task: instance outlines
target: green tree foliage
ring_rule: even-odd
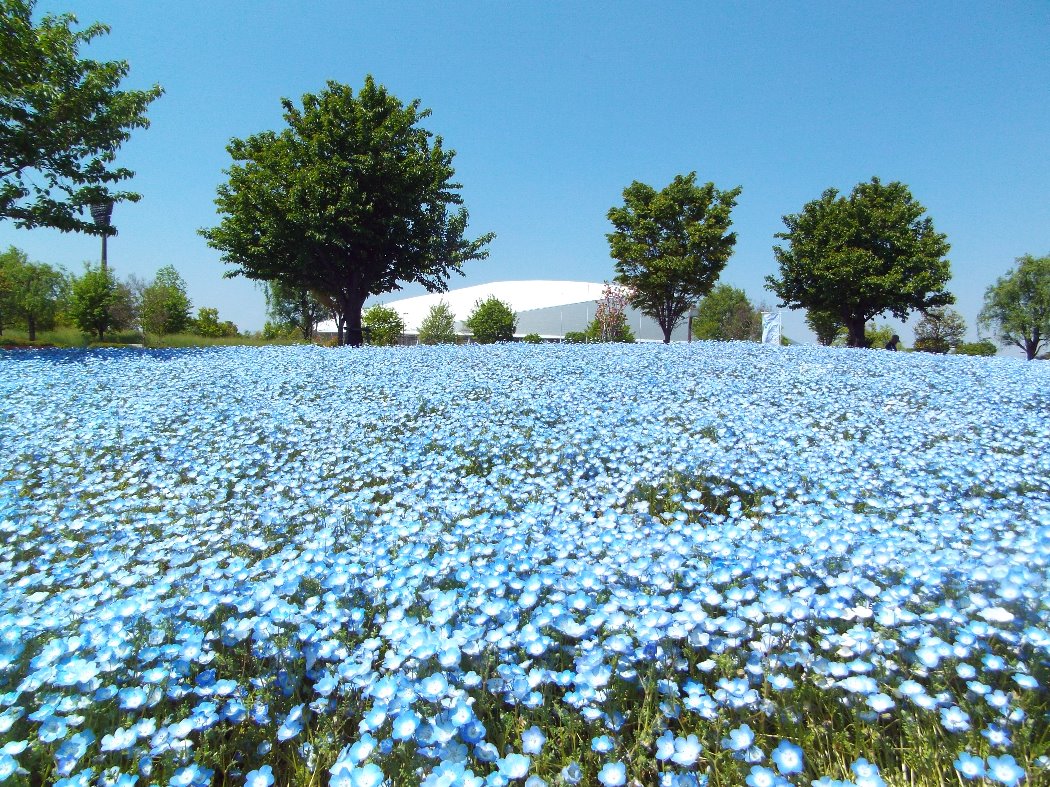
[[[978,319],[981,325],[993,331],[1000,342],[1005,345],[1015,345],[1024,351],[1028,360],[1038,357],[1042,347],[1050,340],[1050,254],[1039,258],[1027,254],[1015,260],[1018,265],[986,290],[983,308]]]
[[[623,191],[624,206],[611,208],[607,215],[616,230],[607,235],[612,256],[616,261],[616,282],[631,289],[631,305],[659,322],[664,335],[664,342],[669,344],[672,331],[698,300],[710,291],[732,253],[737,236],[727,231],[731,223],[731,212],[741,188],[719,191],[711,182],[698,187],[694,171],[687,176],[678,175],[661,192],[636,180]]]
[[[533,332],[528,334],[524,335],[521,340],[523,343],[534,344],[539,344],[543,343],[542,337],[538,334]]]
[[[44,226],[66,231],[114,234],[114,228],[98,228],[82,211],[85,206],[104,201],[138,201],[139,194],[114,189],[115,185],[134,176],[132,170],[113,166],[118,148],[130,137],[131,129],[147,127],[146,107],[164,92],[158,85],[148,90],[122,91],[118,87],[130,69],[125,61],[102,62],[79,57],[79,48],[110,31],[106,25],[95,23],[81,30],[72,29],[77,20],[73,15],[45,16],[35,26],[32,17],[35,0],[0,0],[0,216],[26,228]]]
[[[915,326],[915,337],[914,350],[937,353],[946,353],[959,345],[965,336],[966,324],[963,316],[951,308],[943,307],[935,307],[925,311],[922,320]]]
[[[0,254],[0,336],[6,326],[12,326],[17,317],[16,299],[17,281],[22,267],[28,264],[28,256],[22,251],[11,245],[6,251]]]
[[[485,258],[491,233],[472,241],[465,238],[468,216],[454,182],[453,151],[418,124],[431,114],[417,100],[405,105],[369,76],[356,97],[349,87],[331,81],[320,95],[304,94],[301,110],[283,98],[285,129],[232,140],[227,149],[235,163],[227,170],[228,181],[219,187],[216,203],[223,217],[218,227],[200,231],[226,263],[237,267],[229,274],[301,287],[330,297],[336,305],[339,342],[360,343],[362,307],[367,297],[400,289],[401,282],[419,283],[430,291],[444,291],[450,274],[459,272],[466,261]]]
[[[455,318],[450,306],[443,300],[431,307],[427,315],[419,325],[419,344],[430,345],[452,343],[456,343]]]
[[[873,321],[869,321],[865,327],[865,348],[884,349],[893,336],[897,335],[892,327],[886,323],[878,325]],[[844,326],[840,326],[831,344],[837,347],[849,347],[849,335],[847,330]]]
[[[988,357],[996,356],[998,349],[995,343],[988,339],[980,339],[975,342],[963,342],[956,346],[956,353],[960,355],[964,355]]]
[[[152,282],[142,290],[140,308],[140,318],[143,331],[153,334],[160,335],[179,333],[186,330],[191,320],[191,303],[186,291],[186,284],[175,268],[169,265],[158,270]]]
[[[808,309],[805,321],[807,326],[812,330],[821,346],[830,346],[835,343],[840,333],[845,331],[845,327],[835,313],[812,309]]]
[[[220,321],[218,309],[209,307],[200,307],[196,317],[190,323],[190,330],[197,335],[210,338],[236,337],[239,333],[237,326],[230,321]]]
[[[30,342],[37,339],[37,330],[49,329],[54,326],[56,315],[68,293],[68,280],[64,272],[46,264],[30,262],[24,252],[10,246],[7,252],[0,254],[0,334],[4,323],[13,324],[16,320],[25,322]]]
[[[516,327],[516,316],[510,306],[494,296],[491,296],[485,300],[476,302],[474,310],[464,323],[478,343],[485,344],[503,341],[512,341]]]
[[[112,270],[87,265],[83,275],[73,279],[71,286],[69,313],[76,326],[85,333],[96,335],[99,341],[105,341],[106,332],[127,327],[134,318],[136,311],[132,292],[129,287],[117,281]]]
[[[782,217],[788,231],[775,236],[787,241],[787,246],[773,248],[780,267],[780,277],[766,276],[767,285],[782,301],[781,305],[833,314],[847,327],[849,347],[866,347],[864,328],[868,320],[887,311],[904,320],[910,311],[952,304],[955,298],[943,288],[950,278],[950,262],[945,257],[949,249],[945,236],[935,232],[923,206],[914,199],[906,186],[897,182],[882,184],[877,177],[856,186],[848,197],[841,197],[836,189],[827,189],[819,199],[806,204],[801,213]]]
[[[895,330],[887,323],[877,325],[872,321],[865,326],[865,339],[867,347],[875,349],[884,349],[896,334]]]
[[[277,333],[286,335],[297,331],[306,342],[313,338],[318,323],[332,316],[331,308],[305,287],[289,285],[276,280],[265,282],[265,295],[268,315],[273,325],[273,330]]]
[[[719,284],[713,288],[709,294],[700,301],[697,308],[698,314],[693,320],[693,337],[702,340],[738,340],[759,341],[761,337],[761,315],[752,304],[744,291],[727,284]]]
[[[380,346],[392,346],[397,345],[405,332],[406,326],[404,319],[395,309],[377,303],[364,312],[362,320],[363,325],[366,329],[367,340],[369,344]]]

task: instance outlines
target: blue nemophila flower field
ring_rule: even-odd
[[[496,785],[1048,784],[1050,691],[1050,365],[1006,360],[699,342],[688,346],[529,346],[338,350],[304,347],[161,352],[98,351],[3,354],[0,368],[0,782],[21,785]]]

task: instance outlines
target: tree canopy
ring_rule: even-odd
[[[616,230],[607,235],[617,274],[615,281],[631,289],[631,305],[657,321],[663,331],[665,343],[669,343],[672,331],[699,299],[710,291],[732,253],[737,236],[727,230],[731,224],[731,212],[742,189],[718,190],[712,182],[697,186],[695,171],[686,176],[679,175],[661,191],[636,180],[623,191],[624,206],[611,208],[607,215]]]
[[[980,324],[994,331],[1001,344],[1017,346],[1024,351],[1028,360],[1035,358],[1050,339],[1050,255],[1039,257],[1025,255],[1017,259],[1017,266],[986,290],[984,305],[978,319]]]
[[[727,284],[718,284],[699,302],[697,315],[693,320],[693,337],[702,340],[741,340],[758,341],[761,337],[761,316],[750,301],[744,291]]]
[[[144,332],[160,335],[179,333],[187,329],[191,320],[191,302],[188,296],[185,281],[173,266],[168,265],[159,269],[152,282],[142,290],[140,309],[141,324]]]
[[[288,285],[276,280],[266,281],[264,290],[268,316],[272,322],[267,324],[283,333],[298,332],[304,341],[312,339],[318,324],[331,316],[331,309],[312,292],[305,287]]]
[[[83,210],[88,205],[110,201],[138,201],[138,193],[116,190],[116,185],[134,175],[130,169],[114,166],[117,150],[135,128],[147,128],[146,107],[164,92],[159,85],[147,90],[119,90],[119,85],[130,69],[126,61],[103,62],[79,57],[79,47],[110,31],[106,25],[96,23],[78,31],[73,27],[77,21],[73,15],[46,16],[35,26],[32,19],[34,0],[0,0],[0,149],[0,219],[12,219],[18,227],[31,228],[41,226],[93,234],[114,234],[113,226],[98,227]]]
[[[964,318],[956,311],[947,307],[934,307],[925,311],[923,317],[916,325],[914,330],[915,336],[914,350],[936,353],[946,353],[955,348],[962,342],[966,332],[966,324]]]
[[[74,279],[71,286],[70,315],[74,322],[84,333],[97,335],[98,340],[103,342],[108,331],[127,327],[135,315],[136,310],[131,291],[127,286],[117,281],[111,269],[88,265],[83,275]]]
[[[834,343],[840,332],[844,327],[840,319],[835,313],[813,309],[808,309],[805,324],[812,330],[816,337],[819,345],[824,346],[830,346]]]
[[[454,314],[449,304],[442,300],[432,306],[420,325],[418,339],[420,344],[428,345],[456,343],[455,319]]]
[[[806,309],[836,316],[847,327],[849,347],[865,347],[864,327],[868,320],[887,311],[904,320],[910,311],[951,304],[955,298],[943,288],[951,277],[946,237],[936,232],[922,205],[914,199],[906,186],[896,181],[885,185],[876,177],[869,182],[856,185],[848,197],[840,196],[836,189],[827,189],[819,199],[806,204],[800,213],[783,216],[787,231],[776,235],[788,245],[774,248],[781,277],[766,276],[767,286],[782,300],[781,306]]]
[[[398,344],[406,330],[406,324],[401,314],[391,307],[376,303],[363,313],[362,321],[367,330],[366,334],[368,343],[372,345],[383,346],[394,346]]]
[[[30,342],[37,340],[36,331],[53,327],[58,310],[67,297],[69,284],[66,274],[62,271],[44,263],[30,262],[26,254],[15,247],[11,247],[0,255],[0,335],[5,324],[11,324],[12,320],[19,319],[25,322]]]
[[[222,217],[220,225],[200,232],[234,269],[229,274],[305,288],[332,298],[338,312],[339,338],[344,341],[344,325],[351,344],[361,344],[361,310],[367,297],[400,289],[402,281],[422,284],[428,291],[445,291],[448,278],[467,261],[485,258],[492,233],[470,241],[465,237],[468,215],[453,177],[453,151],[444,149],[443,142],[418,124],[430,114],[417,99],[405,105],[369,76],[356,96],[350,87],[330,81],[320,95],[304,94],[301,109],[283,98],[285,129],[232,140],[227,148],[234,162],[227,172],[229,181],[219,186],[216,204]]]
[[[481,344],[486,344],[504,341],[512,341],[516,327],[516,315],[509,305],[494,296],[490,296],[486,299],[477,301],[473,311],[464,322],[467,329],[471,331],[475,340]]]

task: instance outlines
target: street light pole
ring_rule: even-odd
[[[111,198],[106,201],[90,205],[90,210],[93,221],[98,227],[107,228],[111,225],[111,218],[114,202]],[[104,273],[107,269],[107,234],[103,231],[102,240],[101,269]]]

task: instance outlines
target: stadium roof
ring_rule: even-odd
[[[592,303],[600,299],[605,285],[601,283],[557,280],[520,280],[516,281],[501,281],[461,288],[442,293],[435,293],[389,301],[374,300],[396,310],[405,320],[407,333],[412,334],[418,333],[419,326],[432,307],[442,301],[449,305],[457,322],[461,323],[469,317],[477,302],[493,296],[506,303],[516,313],[531,311],[588,302]],[[333,333],[337,330],[333,320],[318,325],[318,332]]]

